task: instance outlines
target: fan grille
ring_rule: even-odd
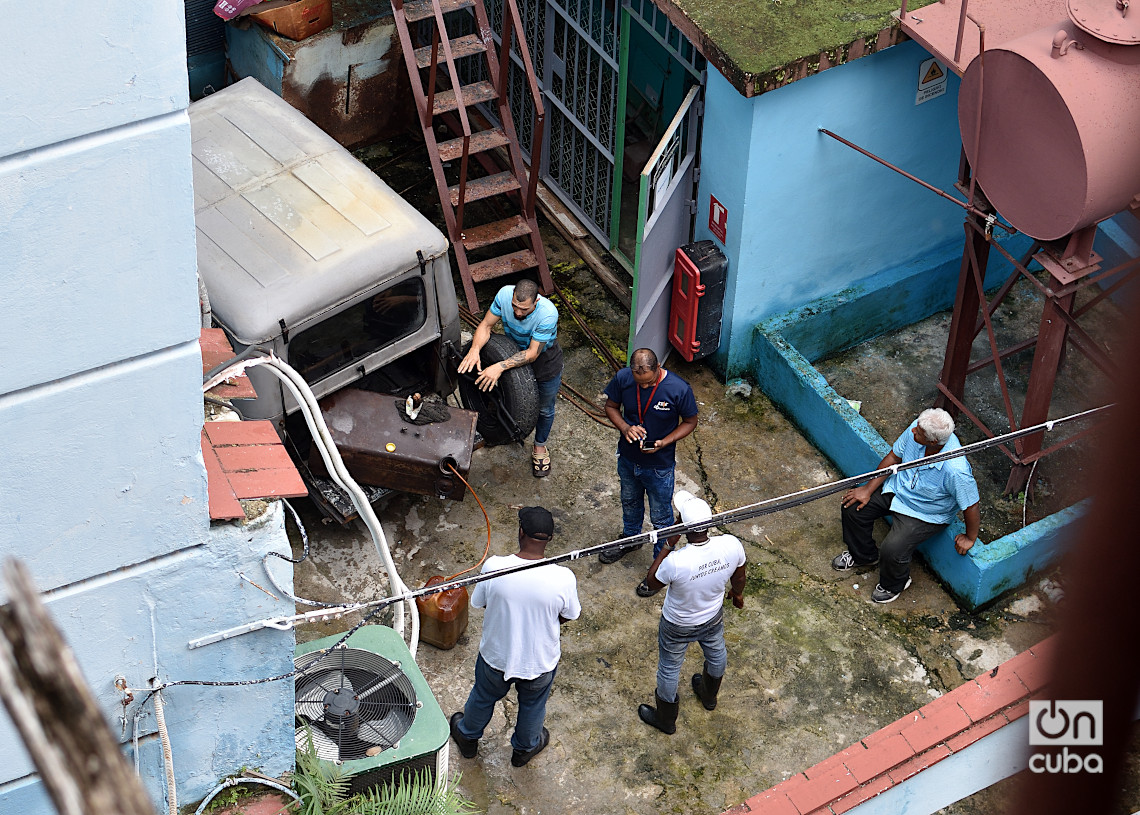
[[[396,663],[368,651],[351,648],[336,648],[296,677],[296,742],[299,749],[307,749],[309,731],[318,757],[329,761],[346,761],[364,758],[393,747],[412,726],[417,706],[415,691],[409,679]],[[311,662],[311,654],[295,658],[295,668]]]

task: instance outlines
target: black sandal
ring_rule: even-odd
[[[651,589],[646,579],[644,580],[636,587],[636,594],[640,597],[647,598],[656,595],[661,589]]]
[[[548,452],[540,456],[532,451],[532,475],[537,478],[547,477],[550,471],[550,457]]]

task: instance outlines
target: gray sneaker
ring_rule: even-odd
[[[884,604],[892,602],[900,596],[902,590],[905,590],[911,586],[912,580],[908,578],[903,588],[900,592],[894,593],[888,591],[882,588],[881,584],[877,584],[871,595],[871,600],[875,603],[880,604]]]
[[[837,556],[831,561],[832,568],[837,571],[849,571],[858,568],[868,568],[876,566],[879,561],[874,561],[870,563],[862,564],[856,563],[849,551],[845,550]]]

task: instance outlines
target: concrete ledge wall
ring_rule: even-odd
[[[773,318],[755,327],[752,346],[753,374],[759,386],[847,477],[874,470],[891,447],[847,402],[834,391],[810,361],[923,318],[952,304],[954,290],[944,284],[948,275],[944,266],[940,272],[898,273],[877,276],[878,287],[869,286],[825,298]],[[1074,525],[1086,509],[1083,504],[1056,514],[985,546],[975,546],[965,558],[953,550],[953,537],[965,528],[960,520],[920,546],[919,552],[960,603],[971,610],[1022,584],[1029,576],[1054,562],[1074,534]],[[1004,264],[992,263],[990,284],[1009,272]],[[876,304],[890,302],[896,307],[882,310]],[[1008,249],[1016,256],[1020,240]]]

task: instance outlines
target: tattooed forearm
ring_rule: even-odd
[[[504,370],[515,368],[528,364],[527,354],[527,350],[523,350],[500,362]]]

